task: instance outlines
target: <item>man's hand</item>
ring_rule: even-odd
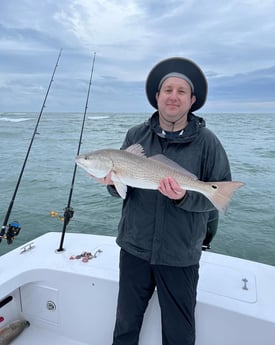
[[[178,200],[182,199],[185,195],[186,194],[186,190],[182,189],[179,185],[174,178],[170,177],[166,177],[160,181],[160,185],[158,189],[162,194],[173,200]]]

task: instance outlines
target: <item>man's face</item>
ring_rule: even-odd
[[[190,84],[186,81],[180,78],[176,77],[170,77],[165,80],[161,86],[159,93],[156,94],[156,98],[158,103],[158,108],[159,112],[166,121],[173,122],[177,122],[183,115],[187,115],[191,107],[196,100],[196,98],[192,93]]]

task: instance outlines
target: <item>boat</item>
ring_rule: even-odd
[[[112,343],[112,335],[115,319],[119,272],[119,250],[114,237],[79,233],[66,233],[63,250],[58,250],[60,232],[49,232],[1,256],[0,263],[0,330],[6,327],[15,320],[29,321],[29,326],[13,341],[11,345],[62,345],[86,345],[90,344],[107,345]],[[274,345],[275,333],[275,267],[239,258],[203,251],[200,263],[200,274],[196,312],[196,324],[197,332],[196,345]],[[146,312],[140,336],[139,345],[161,345],[161,322],[157,291],[155,291]]]

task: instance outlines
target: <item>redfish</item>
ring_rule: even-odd
[[[127,186],[144,189],[158,190],[160,180],[166,177],[173,177],[182,189],[194,191],[198,192],[206,196],[219,211],[226,213],[227,208],[234,192],[245,184],[241,182],[231,181],[225,181],[205,182],[201,181],[194,175],[173,161],[162,155],[158,155],[147,158],[144,154],[142,146],[138,144],[134,144],[125,150],[109,149],[103,149],[88,153],[76,156],[76,163],[90,174],[97,178],[103,178],[111,172],[111,177],[118,193],[124,200],[127,192]]]

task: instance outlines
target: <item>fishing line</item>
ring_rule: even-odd
[[[40,120],[45,107],[46,102],[53,80],[60,58],[61,56],[62,50],[61,48],[49,83],[44,99],[34,130],[27,152],[25,158],[21,171],[18,178],[14,192],[12,197],[5,217],[3,223],[0,233],[0,243],[3,238],[7,239],[7,243],[10,244],[13,242],[13,238],[18,235],[21,228],[18,222],[15,221],[8,225],[7,226],[8,222],[18,190],[25,168],[32,146],[35,136],[38,132],[37,131]]]
[[[60,243],[59,247],[56,251],[56,252],[60,252],[64,251],[63,244],[66,231],[66,228],[70,220],[73,216],[74,211],[72,207],[71,206],[71,202],[73,191],[75,179],[76,172],[77,168],[77,164],[75,162],[74,169],[71,184],[70,191],[66,208],[64,210],[64,221],[63,226]],[[90,78],[89,83],[86,100],[85,108],[83,116],[82,125],[79,140],[77,152],[77,155],[79,155],[82,142],[82,138],[83,134],[87,111],[88,107],[89,98],[91,87],[94,68],[95,62],[96,52],[94,52],[91,70]]]

